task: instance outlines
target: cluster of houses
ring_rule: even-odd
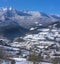
[[[8,46],[6,42],[5,44],[5,40],[7,42],[6,40],[2,39],[0,39],[0,50],[2,48],[5,48],[3,49],[8,51],[8,52],[17,56],[19,55],[19,57],[26,58],[27,58],[28,55],[34,51],[35,51],[35,53],[41,56],[45,59],[50,58],[60,58],[60,31],[56,29],[49,30],[48,27],[47,29],[43,29],[39,30],[42,31],[37,34],[26,34],[26,36],[17,38],[11,43],[10,43]],[[2,44],[4,47],[1,46]]]
[[[20,51],[18,52],[22,53],[22,57],[26,57],[33,51],[37,52],[35,53],[42,56],[45,58],[49,57],[52,58],[58,58],[56,57],[60,58],[60,42],[59,44],[60,40],[60,31],[56,29],[49,30],[48,27],[47,29],[43,29],[39,30],[42,31],[37,34],[26,34],[26,36],[25,37],[21,37],[17,38],[13,41],[14,42],[10,44],[10,46],[15,47],[20,49]]]

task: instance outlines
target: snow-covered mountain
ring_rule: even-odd
[[[20,35],[24,34],[22,35],[26,34],[24,33],[27,32],[30,30],[33,30],[37,28],[46,27],[53,23],[60,21],[60,17],[55,15],[51,15],[40,12],[36,11],[28,11],[22,10],[24,11],[20,10],[20,11],[14,9],[10,7],[11,8],[1,8],[0,11],[0,33],[4,35],[3,36],[7,37],[7,36],[11,37],[10,36],[14,38],[14,36],[15,38],[17,34]]]
[[[18,11],[12,8],[3,8],[1,9],[0,10],[0,26],[7,26],[11,24],[12,26],[12,24],[16,25],[16,23],[20,25],[22,27],[23,27],[27,29],[31,27],[32,27],[43,24],[46,25],[51,23],[52,22],[59,21],[60,19],[60,17],[55,15],[48,15],[44,13],[36,11],[24,11],[26,10],[22,11]]]

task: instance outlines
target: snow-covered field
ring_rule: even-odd
[[[14,64],[33,64],[33,62],[27,61],[27,60],[23,58],[19,59],[20,58],[14,58],[14,59],[16,63]],[[1,64],[10,64],[10,60],[9,62],[4,60],[2,61],[0,61]],[[43,62],[38,63],[41,64],[51,64],[53,63]]]
[[[31,62],[25,61],[27,62],[16,62],[16,64],[34,64]],[[38,64],[53,64],[51,63],[41,62]]]

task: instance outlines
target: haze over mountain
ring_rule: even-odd
[[[22,10],[24,11],[21,10],[19,11],[12,8],[1,8],[0,11],[0,32],[1,36],[5,37],[9,39],[13,39],[11,38],[15,39],[13,38],[18,37],[24,35],[31,30],[38,28],[45,27],[46,27],[52,24],[52,23],[59,22],[60,24],[59,20],[60,22],[60,17],[59,16],[46,14],[38,11],[28,11]]]

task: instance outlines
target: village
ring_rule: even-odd
[[[39,57],[40,57],[44,58],[40,61],[44,60],[42,61],[52,63],[53,61],[51,60],[57,59],[55,58],[60,59],[60,30],[55,29],[51,29],[51,30],[47,28],[43,29],[41,29],[39,30],[42,31],[37,34],[27,34],[25,35],[27,36],[23,37],[16,38],[13,42],[8,44],[8,46],[6,42],[9,42],[5,39],[4,41],[4,39],[0,39],[0,49],[4,50],[6,52],[2,52],[6,54],[7,53],[6,57],[8,55],[9,58],[10,56],[10,59],[14,59],[15,61],[18,57],[19,59],[22,58],[28,60],[30,55],[33,54],[34,56],[34,54]],[[60,63],[59,59],[58,62],[59,63]]]

